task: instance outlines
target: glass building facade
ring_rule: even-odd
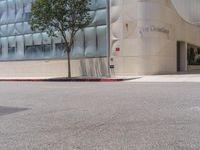
[[[13,60],[44,59],[65,58],[63,43],[62,37],[50,37],[45,33],[32,32],[28,23],[29,17],[31,12],[31,8],[32,0],[0,0],[0,60]],[[73,59],[81,58],[98,57],[102,57],[106,56],[107,52],[107,27],[106,23],[107,17],[106,0],[90,0],[90,6],[91,10],[90,12],[92,20],[90,26],[81,31],[77,33],[74,46],[71,55]]]

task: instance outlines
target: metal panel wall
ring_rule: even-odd
[[[0,58],[1,60],[36,59],[41,59],[64,58],[65,56],[63,50],[61,37],[55,38],[48,37],[47,33],[33,33],[30,28],[28,21],[27,23],[31,10],[31,4],[32,0],[0,0],[0,48],[2,51]],[[107,25],[106,21],[107,13],[106,4],[106,0],[91,0],[91,13],[92,21],[91,25],[82,31],[79,31],[76,36],[75,44],[73,47],[72,58],[78,58],[93,57],[106,56],[107,52],[106,47],[107,43],[106,36],[106,32]],[[48,51],[48,53],[45,52]]]

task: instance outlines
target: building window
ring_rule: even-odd
[[[35,45],[35,51],[34,55],[35,53],[35,58],[42,58],[43,56],[43,45]]]
[[[50,57],[51,55],[51,45],[50,44],[46,44],[46,46],[45,44],[43,48],[44,56],[45,57]]]
[[[30,58],[34,57],[35,54],[35,50],[34,46],[26,46],[25,49],[25,56],[26,58]]]
[[[63,43],[58,43],[56,44],[55,45],[55,56],[58,57],[62,57],[66,56],[65,49],[65,44]]]
[[[26,14],[25,12],[25,16],[24,21],[27,22],[29,21],[31,16],[31,12],[27,12]]]
[[[8,47],[8,57],[10,58],[14,58],[16,53],[16,48],[14,47]]]
[[[45,58],[49,58],[51,55],[51,51],[52,53],[51,45],[49,44],[45,44],[47,45],[40,45],[26,46],[25,49],[25,57],[27,58],[34,59]]]
[[[2,47],[0,47],[0,58],[2,58],[3,52],[2,51]]]

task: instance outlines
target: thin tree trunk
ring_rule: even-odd
[[[67,52],[68,66],[68,78],[71,78],[71,65],[70,56],[70,52]]]

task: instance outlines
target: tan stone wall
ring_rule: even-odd
[[[36,61],[15,61],[1,62],[0,69],[0,78],[43,78],[62,77],[66,77],[67,75],[67,60],[40,60]],[[72,75],[73,77],[82,76],[97,76],[95,77],[102,76],[106,76],[107,74],[107,59],[105,58],[92,58],[90,59],[72,60]]]
[[[175,73],[177,70],[177,41],[184,41],[196,45],[200,45],[200,28],[190,24],[183,20],[177,13],[170,0],[111,0],[111,55],[114,59],[115,69],[114,71],[116,76],[127,75],[162,74],[171,73]],[[115,52],[118,47],[122,50],[119,52]]]

